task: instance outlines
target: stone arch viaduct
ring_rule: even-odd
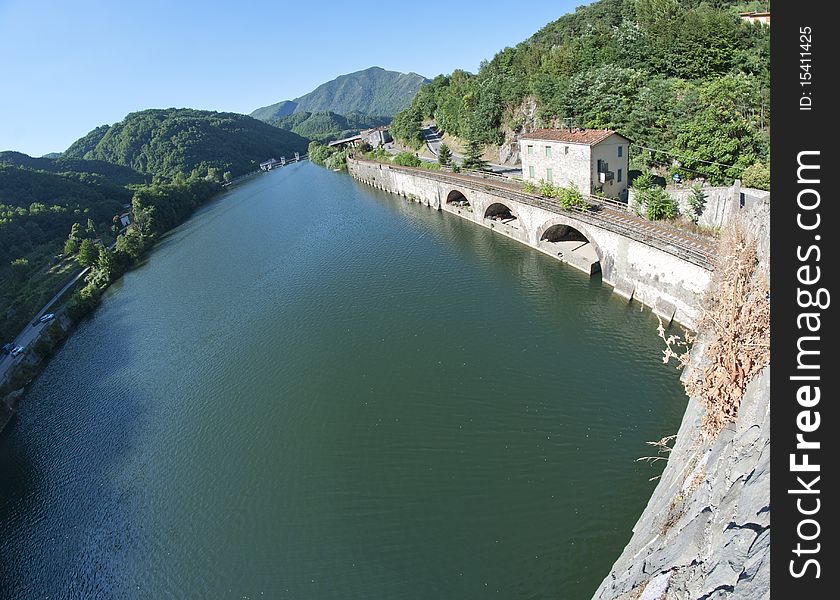
[[[589,210],[570,210],[562,208],[556,201],[525,193],[515,184],[502,179],[402,167],[348,158],[348,170],[357,181],[419,202],[435,209],[453,213],[521,242],[590,274],[601,272],[603,282],[614,287],[615,292],[627,300],[634,299],[650,307],[668,323],[671,319],[692,328],[699,315],[701,298],[710,280],[714,262],[715,245],[710,241],[663,223],[653,223],[628,212],[625,206],[602,199],[592,199]]]

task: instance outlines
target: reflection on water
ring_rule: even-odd
[[[588,598],[618,556],[652,489],[650,468],[633,462],[646,451],[645,441],[675,433],[685,402],[674,368],[662,365],[654,320],[613,296],[601,283],[515,242],[455,217],[356,184],[351,178],[303,163],[262,175],[226,193],[159,244],[149,261],[111,289],[99,311],[72,336],[31,389],[15,422],[0,437],[0,589],[3,597],[458,598]]]

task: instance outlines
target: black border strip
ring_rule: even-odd
[[[837,331],[830,300],[833,291],[837,233],[833,231],[832,213],[834,178],[840,167],[830,134],[837,120],[836,97],[829,89],[837,67],[831,55],[836,52],[836,29],[826,10],[831,6],[814,2],[777,1],[772,4],[771,47],[771,105],[773,125],[771,131],[771,434],[772,444],[771,467],[771,591],[776,598],[828,598],[835,551],[835,497],[830,491],[836,472],[829,460],[839,452],[830,441],[838,424],[835,406],[837,394],[833,378],[836,368],[830,360],[830,346],[836,343],[831,334]]]

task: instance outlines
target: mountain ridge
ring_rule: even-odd
[[[392,117],[398,112],[408,107],[417,91],[428,79],[414,72],[404,73],[388,70],[376,66],[341,75],[318,86],[310,92],[292,100],[285,100],[256,109],[250,113],[251,117],[268,122],[297,113],[306,112],[314,113],[331,112],[343,115],[350,113]]]
[[[254,170],[257,163],[270,157],[306,151],[308,140],[290,131],[274,127],[256,119],[236,113],[209,111],[184,108],[148,109],[128,114],[123,120],[115,124],[97,127],[71,144],[59,160],[79,159],[103,161],[128,167],[139,172],[169,177],[179,173],[189,175],[194,169],[205,174],[210,168],[237,176]]]

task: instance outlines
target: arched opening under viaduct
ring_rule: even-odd
[[[513,228],[519,229],[519,221],[516,215],[514,215],[510,208],[504,204],[500,203],[491,203],[485,211],[484,218],[492,223],[501,223]]]
[[[546,252],[557,256],[569,264],[591,275],[600,271],[600,261],[597,248],[582,232],[567,224],[553,224],[545,229],[539,239],[539,247]]]
[[[469,208],[470,204],[468,200],[464,194],[459,190],[455,189],[450,191],[446,199],[446,203],[453,205],[460,208]]]

